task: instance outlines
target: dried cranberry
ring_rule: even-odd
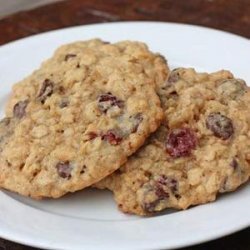
[[[14,105],[13,110],[14,117],[19,118],[17,119],[21,119],[26,113],[26,108],[28,104],[28,100],[24,100],[26,101],[20,101]]]
[[[61,162],[57,163],[56,167],[57,169],[58,175],[61,177],[66,179],[70,179],[71,177],[71,173],[72,167],[69,162],[70,161],[64,161],[66,162]]]
[[[39,100],[44,104],[44,103],[47,98],[48,97],[52,95],[53,94],[53,90],[54,84],[51,80],[47,79],[45,79],[45,80],[42,84],[41,88],[38,95]]]
[[[108,93],[100,95],[98,99],[98,106],[100,110],[104,113],[106,113],[111,107],[116,106],[120,108],[122,108],[124,104],[124,102],[120,100],[118,100],[116,96],[112,95],[109,91]]]
[[[173,130],[169,133],[167,137],[166,148],[167,152],[173,157],[179,157],[188,156],[190,155],[192,150],[196,148],[197,141],[195,133],[190,129],[188,128],[179,128]]]
[[[76,57],[76,54],[69,54],[65,55],[65,56],[64,60],[67,61],[68,61],[68,59]]]
[[[161,201],[163,199],[169,198],[169,194],[161,187],[163,186],[157,185],[155,189],[155,193]]]
[[[152,212],[156,211],[157,206],[161,203],[165,206],[167,205],[168,199],[170,197],[169,193],[164,189],[166,189],[166,185],[160,181],[162,178],[162,180],[165,179],[160,177],[159,180],[153,180],[149,183],[144,184],[141,190],[142,192],[141,200],[140,202],[143,209],[148,212]]]
[[[177,192],[178,191],[177,184],[178,184],[177,180],[173,179],[172,177],[168,177],[164,175],[160,176],[157,180],[158,185],[164,185],[169,187],[173,193]]]
[[[231,119],[219,113],[212,113],[207,117],[206,122],[206,127],[210,130],[212,131],[215,136],[224,140],[228,139],[234,132],[233,124]]]
[[[166,181],[167,177],[164,175],[162,175],[158,178],[157,182],[161,184],[162,185],[166,185]]]
[[[118,136],[116,132],[112,130],[108,130],[110,131],[107,131],[107,133],[103,134],[101,138],[101,139],[106,141],[110,143],[112,145],[119,145],[121,143],[122,139],[120,136]]]

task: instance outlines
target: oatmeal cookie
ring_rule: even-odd
[[[43,63],[41,67],[30,76],[15,85],[6,109],[7,118],[0,123],[0,157],[1,161],[0,182],[0,187],[36,198],[45,197],[57,198],[69,192],[73,192],[93,184],[113,172],[126,162],[127,158],[141,146],[149,135],[159,127],[163,117],[159,99],[155,91],[155,84],[162,80],[166,70],[166,64],[159,55],[151,53],[143,43],[127,41],[111,44],[96,39],[83,42],[77,42],[60,47],[50,59]]]
[[[119,169],[115,173],[95,185],[99,188],[107,188],[113,191],[116,200],[120,209],[124,212],[142,215],[148,215],[168,208],[185,209],[193,205],[201,204],[214,201],[219,193],[229,192],[233,191],[249,179],[250,171],[250,116],[249,112],[250,100],[250,92],[244,81],[237,79],[228,71],[220,71],[212,74],[198,73],[191,69],[180,68],[172,71],[164,85],[158,85],[158,91],[165,114],[165,118],[160,128],[150,137],[142,148],[137,152]]]

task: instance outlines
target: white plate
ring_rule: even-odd
[[[0,237],[43,248],[66,249],[156,249],[162,248],[170,249],[194,244],[214,239],[250,226],[250,186],[246,185],[237,192],[221,196],[216,202],[192,208],[186,211],[176,212],[171,211],[161,215],[150,218],[143,218],[125,215],[118,211],[110,193],[106,191],[87,190],[73,194],[57,200],[34,201],[8,192],[0,192]],[[128,39],[145,41],[153,51],[157,51],[166,56],[172,67],[194,67],[198,70],[213,71],[224,68],[233,71],[237,77],[242,77],[250,83],[249,63],[250,53],[250,41],[240,37],[223,32],[189,25],[149,22],[125,22],[117,23],[83,26],[55,31],[35,36],[5,45],[0,48],[0,81],[1,85],[0,98],[1,116],[3,116],[4,104],[11,89],[11,85],[30,73],[39,66],[42,61],[50,56],[56,47],[62,44],[77,40],[83,40],[98,37],[111,42]]]

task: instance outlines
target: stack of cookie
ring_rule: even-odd
[[[90,41],[74,43],[60,47],[50,59],[43,63],[41,67],[30,76],[15,85],[6,109],[6,117],[0,123],[0,187],[34,198],[52,197],[58,198],[68,193],[92,186],[102,189],[110,189],[113,193],[120,209],[125,212],[141,215],[147,215],[168,208],[186,209],[190,206],[214,201],[218,193],[233,191],[248,180],[250,175],[250,117],[248,110],[250,103],[250,92],[244,81],[237,79],[229,72],[223,70],[212,74],[198,73],[191,69],[180,68],[170,72],[166,61],[161,55],[150,52],[144,43],[126,41],[112,44],[96,39]]]

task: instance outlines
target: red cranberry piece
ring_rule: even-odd
[[[21,119],[26,113],[26,108],[28,104],[28,100],[24,100],[26,101],[20,101],[14,105],[13,110],[14,117],[19,118],[17,119]]]
[[[142,196],[140,196],[140,202],[143,209],[148,212],[153,212],[160,209],[167,207],[169,198],[170,198],[170,194],[177,198],[175,199],[180,199],[181,196],[177,193],[178,189],[177,185],[178,181],[174,178],[163,175],[162,175],[155,178],[149,182],[145,183],[142,188],[140,194],[142,194]],[[158,207],[159,204],[161,204],[161,207]]]
[[[152,212],[156,211],[156,209],[160,202],[164,202],[166,205],[169,197],[170,197],[169,193],[164,190],[164,186],[166,185],[162,185],[160,182],[154,181],[150,182],[152,183],[148,183],[143,186],[143,196],[141,201],[141,205],[144,210],[148,212]]]
[[[196,148],[197,142],[196,136],[194,132],[191,129],[187,128],[180,128],[172,130],[167,137],[166,148],[167,152],[173,157],[177,157],[176,158],[180,157],[189,156],[190,155],[192,150]]]
[[[53,94],[53,90],[54,84],[51,80],[47,79],[45,79],[45,80],[42,84],[41,88],[39,92],[38,97],[43,104],[44,104],[46,99]]]
[[[110,131],[107,131],[107,133],[103,134],[101,138],[103,140],[108,142],[112,145],[119,145],[121,143],[122,139],[120,136],[118,136],[116,132],[112,130],[108,130]]]
[[[114,106],[119,106],[117,107],[122,108],[124,104],[125,103],[121,100],[118,100],[116,96],[112,95],[109,91],[108,93],[103,94],[99,96],[98,101],[98,106],[100,110],[104,113],[106,113],[108,110],[109,109]]]
[[[206,127],[213,132],[214,136],[215,136],[224,140],[228,139],[234,132],[233,124],[231,119],[219,113],[212,113],[207,117],[206,122]]]
[[[157,181],[158,185],[164,185],[169,187],[173,193],[176,193],[178,190],[177,186],[178,184],[177,180],[172,178],[173,177],[168,177],[164,175],[163,175],[159,177]]]
[[[57,163],[56,167],[57,169],[58,175],[63,178],[66,179],[70,179],[71,177],[71,173],[72,167],[69,162],[70,161],[64,161],[66,162],[61,162]]]
[[[163,200],[164,199],[169,198],[169,194],[161,187],[163,186],[157,185],[156,184],[155,190],[155,194],[158,196],[159,200]]]

